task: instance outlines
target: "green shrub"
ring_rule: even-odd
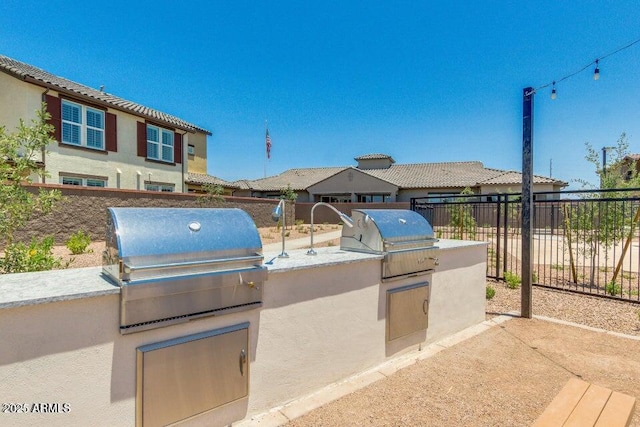
[[[495,290],[492,286],[488,285],[486,287],[486,299],[488,300],[492,299],[495,295],[496,291]]]
[[[75,255],[82,254],[86,252],[87,248],[91,242],[90,236],[81,230],[77,231],[79,232],[73,234],[65,243],[70,252]]]
[[[621,294],[621,290],[622,290],[621,286],[619,285],[615,282],[610,282],[605,285],[605,292],[611,296],[615,296]]]
[[[33,238],[28,246],[21,242],[8,245],[5,249],[5,253],[4,257],[0,259],[0,268],[3,273],[17,273],[26,272],[45,271],[63,267],[61,258],[57,258],[53,255],[52,250],[54,240],[52,236],[48,236],[39,241]],[[69,263],[63,266],[68,267]]]
[[[521,281],[520,277],[514,273],[508,271],[504,273],[504,278],[506,282],[507,287],[510,289],[518,289],[520,285]]]

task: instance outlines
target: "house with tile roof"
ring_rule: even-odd
[[[44,101],[51,117],[56,143],[50,145],[41,160],[47,175],[41,182],[71,185],[171,192],[197,191],[204,181],[214,179],[207,175],[207,137],[211,132],[201,127],[169,114],[126,100],[105,92],[103,88],[94,89],[0,54],[0,124],[10,131],[16,128],[21,118],[29,123]]]
[[[251,181],[237,181],[238,190],[234,191],[234,195],[254,197],[279,197],[281,190],[290,186],[298,195],[297,202],[361,203],[408,202],[413,198],[439,195],[443,197],[461,193],[466,187],[478,194],[507,193],[520,191],[522,176],[520,172],[500,170],[486,167],[479,161],[434,163],[397,164],[391,156],[384,154],[368,154],[354,158],[358,166],[290,169],[278,175]],[[569,184],[565,182],[542,176],[534,176],[533,185],[535,191],[558,191]]]

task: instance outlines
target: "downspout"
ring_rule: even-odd
[[[43,167],[43,168],[41,176],[41,180],[43,184],[46,183],[46,163],[45,159],[46,151],[46,147],[42,147],[41,150],[41,156]],[[41,96],[41,100],[44,104],[46,101],[46,95],[49,91],[51,89],[47,88],[46,89],[42,94]]]
[[[182,175],[181,183],[182,187],[181,192],[185,194],[185,164],[187,163],[188,159],[188,154],[185,155],[185,145],[188,144],[185,137],[188,132],[189,131],[185,131],[182,135],[182,168],[181,177]]]

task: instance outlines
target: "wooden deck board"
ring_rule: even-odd
[[[586,382],[573,377],[565,385],[534,423],[533,427],[583,427],[587,426],[606,427],[626,427],[630,423],[635,407],[635,397],[616,392],[604,387]]]

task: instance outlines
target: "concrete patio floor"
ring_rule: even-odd
[[[633,396],[640,401],[640,338],[618,334],[545,318],[524,319],[503,315],[422,349],[405,355],[341,383],[331,386],[249,421],[249,425],[331,426],[526,426],[531,424],[570,378],[575,377]],[[630,425],[640,427],[640,409],[636,409]]]

